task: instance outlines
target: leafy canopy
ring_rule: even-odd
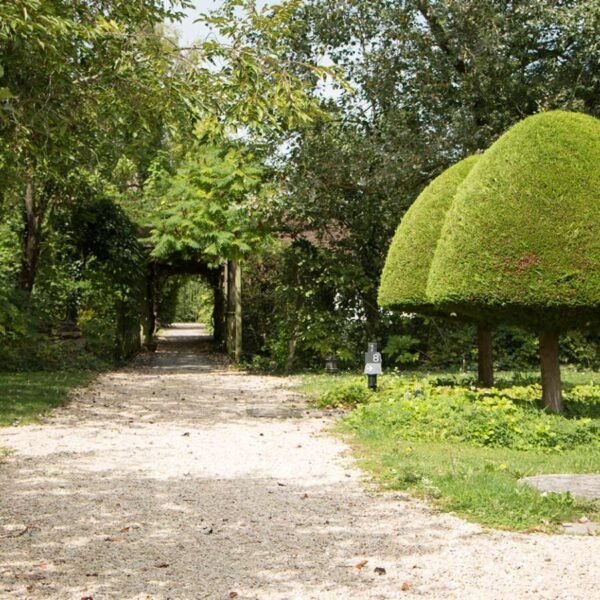
[[[146,193],[147,201],[155,203],[156,209],[152,221],[153,227],[150,240],[154,247],[151,255],[168,261],[178,259],[189,260],[200,259],[216,265],[227,259],[239,260],[260,246],[264,238],[256,207],[257,196],[261,191],[265,171],[258,157],[244,143],[223,138],[217,139],[208,137],[199,142],[172,175],[163,169],[157,171],[148,183]]]

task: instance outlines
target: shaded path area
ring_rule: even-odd
[[[204,332],[181,326],[165,332],[156,355],[145,355],[128,368],[105,375],[40,426],[0,429],[0,444],[15,451],[0,464],[0,598],[66,599],[197,599],[202,598],[335,599],[358,598],[594,598],[597,594],[597,575],[600,570],[600,538],[491,533],[447,515],[437,515],[419,503],[399,494],[378,493],[362,480],[343,443],[322,432],[332,422],[319,411],[310,410],[285,379],[249,375],[230,369],[223,357],[210,355]]]

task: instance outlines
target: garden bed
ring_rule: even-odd
[[[574,498],[570,493],[543,493],[517,482],[523,477],[550,473],[600,473],[600,389],[598,373],[567,373],[565,379],[566,416],[550,415],[540,407],[541,387],[532,377],[501,374],[496,388],[486,390],[475,387],[469,375],[430,375],[384,376],[378,393],[366,391],[365,377],[310,378],[305,380],[305,389],[320,407],[351,408],[337,430],[349,436],[360,463],[388,488],[409,490],[441,508],[487,526],[519,530],[557,530],[561,523],[583,518],[595,520],[600,514],[600,503]]]

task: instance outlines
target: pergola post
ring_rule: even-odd
[[[227,297],[226,286],[226,265],[219,269],[219,273],[215,275],[213,279],[214,304],[213,315],[213,338],[216,348],[221,349],[223,344],[226,340],[226,301]]]
[[[227,262],[226,269],[227,293],[226,291],[227,303],[226,330],[227,336],[226,346],[227,352],[236,362],[240,362],[242,351],[242,308],[241,285],[241,267],[237,261],[231,260]]]

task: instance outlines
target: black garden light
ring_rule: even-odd
[[[333,355],[330,355],[325,358],[325,369],[326,373],[328,373],[333,374],[338,372],[337,361],[337,357]]]

